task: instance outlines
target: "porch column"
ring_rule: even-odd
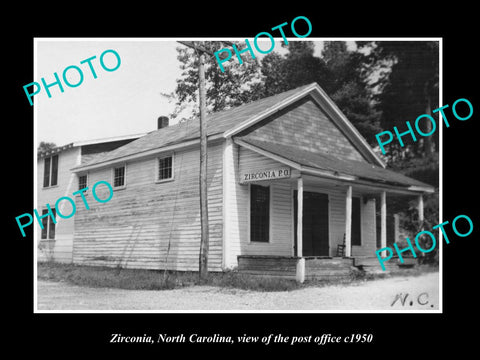
[[[421,193],[418,197],[418,217],[420,222],[423,222],[424,220],[424,205],[423,196]]]
[[[352,213],[352,186],[348,186],[346,196],[346,201],[345,234],[345,257],[351,257],[351,235]]]
[[[393,215],[394,219],[394,242],[397,243],[400,237],[399,235],[400,231],[400,220],[399,215],[398,213]]]
[[[302,238],[303,232],[303,178],[299,177],[297,181],[297,255],[298,257],[302,257],[303,251],[302,247],[303,245],[303,236]]]
[[[387,219],[386,198],[386,193],[384,190],[381,194],[381,242],[380,247],[382,248],[386,248],[387,246]],[[381,257],[386,257],[386,250],[385,250],[381,252]]]

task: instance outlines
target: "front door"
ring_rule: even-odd
[[[329,256],[329,234],[328,199],[328,195],[314,192],[307,192],[303,191],[303,230],[302,235],[303,239],[302,256]],[[294,254],[297,255],[297,216],[298,212],[297,205],[297,192],[295,189],[294,194],[294,238]]]

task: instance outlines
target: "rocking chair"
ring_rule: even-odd
[[[345,235],[344,233],[343,239],[343,243],[338,245],[337,244],[337,249],[336,256],[339,257],[344,257],[345,255]]]

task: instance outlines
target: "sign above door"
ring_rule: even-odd
[[[283,167],[281,168],[272,169],[266,170],[259,170],[244,172],[240,174],[240,183],[243,184],[253,182],[289,178],[291,177],[291,169],[288,167]]]

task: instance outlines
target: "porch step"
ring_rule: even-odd
[[[244,274],[281,277],[289,279],[295,279],[297,263],[300,258],[296,257],[268,256],[251,256],[243,255],[238,257],[238,271]],[[353,264],[353,258],[337,258],[305,257],[305,280],[341,280],[350,279],[354,271],[357,271]]]
[[[305,279],[308,280],[333,281],[350,279],[355,268],[353,266],[353,258],[305,258]]]
[[[403,263],[400,262],[398,258],[393,258],[388,261],[384,263],[385,271],[382,268],[377,257],[373,258],[369,257],[367,258],[355,258],[354,262],[354,266],[361,270],[365,271],[367,273],[391,273],[400,272],[405,269],[415,267],[418,263],[416,258],[406,257],[403,258]]]
[[[308,267],[312,268],[333,269],[339,269],[346,268],[350,267],[354,265],[354,258],[343,258],[339,257],[331,258],[306,257],[305,258],[305,264],[306,268]]]
[[[254,275],[258,275],[275,276],[294,279],[296,275],[296,265],[299,258],[291,257],[269,256],[246,256],[238,256],[238,271],[242,273]]]

